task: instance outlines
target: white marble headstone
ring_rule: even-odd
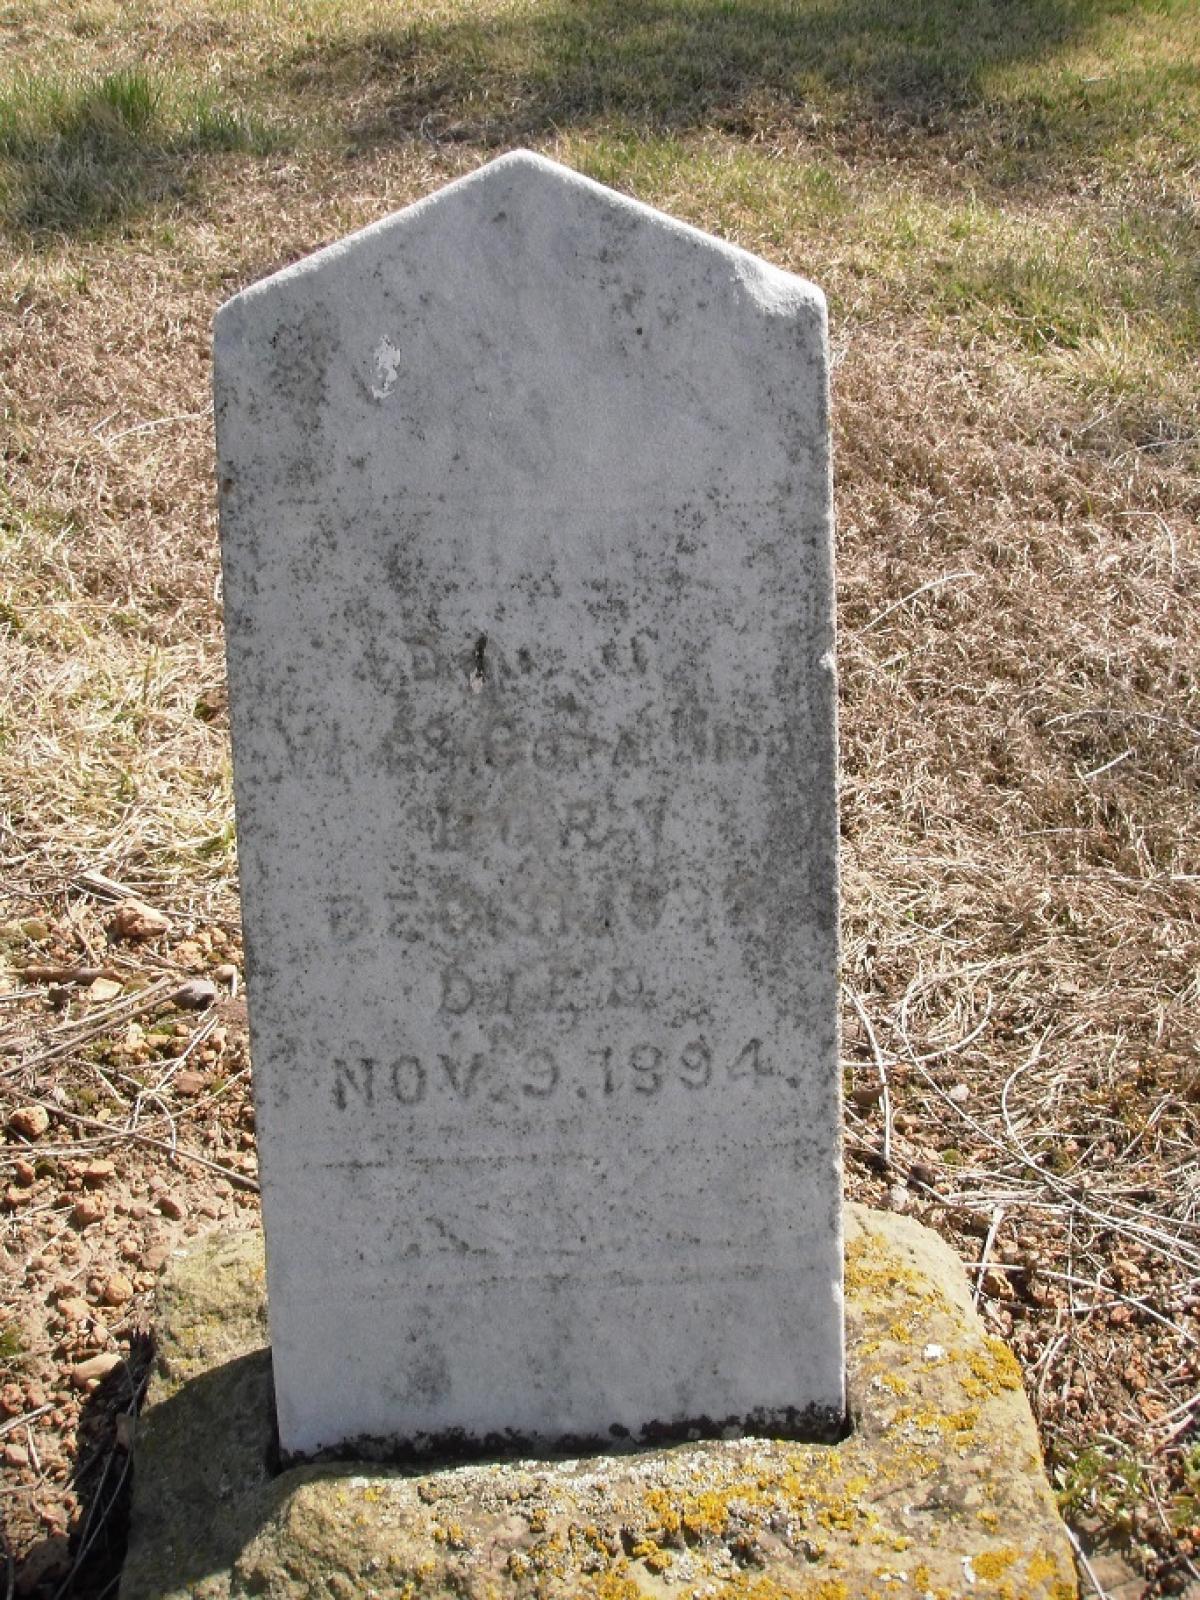
[[[642,1439],[739,1429],[820,1435],[844,1416],[836,986],[835,694],[826,320],[813,285],[533,155],[517,152],[236,296],[216,318],[216,398],[237,810],[280,1444],[295,1453],[378,1435],[413,1447]]]

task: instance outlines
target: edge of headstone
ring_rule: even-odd
[[[632,214],[728,258],[740,283],[766,314],[791,314],[801,306],[817,311],[823,321],[827,319],[827,299],[818,285],[743,248],[599,182],[538,152],[520,147],[484,163],[450,183],[244,287],[218,307],[213,322],[214,338],[219,340],[239,313],[258,296],[279,290],[342,259],[366,239],[377,237],[395,228],[419,225],[422,219],[493,178],[515,170],[536,173],[583,192],[618,211]]]

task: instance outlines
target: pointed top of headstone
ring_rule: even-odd
[[[497,229],[508,223],[507,238],[514,242],[524,228],[541,234],[548,228],[606,230],[613,240],[640,223],[684,251],[701,252],[727,261],[732,279],[766,310],[792,311],[800,302],[824,309],[824,297],[819,287],[742,249],[597,182],[536,152],[519,148],[493,160],[444,187],[247,288],[218,311],[218,325],[240,305],[270,292],[281,292],[308,274],[329,271],[357,256],[393,247],[407,235],[457,233],[461,228],[490,221]],[[594,248],[604,249],[603,232],[596,232],[590,242]]]

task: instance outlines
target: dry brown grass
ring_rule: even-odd
[[[598,118],[541,136],[541,147],[819,279],[835,307],[849,1188],[931,1220],[978,1270],[983,1314],[1015,1343],[1067,1511],[1082,1535],[1116,1542],[1161,1593],[1190,1582],[1200,1526],[1200,1157],[1200,826],[1200,631],[1197,620],[1200,407],[1183,307],[1195,258],[1196,174],[1154,126],[1125,167],[1110,150],[1003,185],[1004,134],[977,108],[930,130],[842,121],[828,135],[752,95],[729,126],[631,132]],[[160,151],[129,210],[74,232],[12,231],[0,270],[0,795],[9,962],[116,960],[124,975],[209,966],[236,951],[236,908],[208,391],[211,312],[235,288],[451,178],[487,155],[483,136],[366,138],[362,130],[390,101],[386,51],[371,68],[358,44],[330,60],[352,89],[337,140],[303,129],[273,151]],[[0,1003],[2,1103],[44,1099],[60,1118],[32,1199],[10,1206],[0,1293],[16,1326],[44,1325],[80,1161],[100,1148],[122,1150],[132,1193],[181,1172],[163,1151],[121,1143],[136,1091],[106,1064],[127,1025],[101,1006],[13,978]],[[137,49],[157,65],[259,87],[281,58],[279,8],[192,7],[178,20],[147,8],[11,6],[15,59],[34,66],[57,49],[81,71],[110,70]],[[172,910],[176,928],[151,959],[108,949],[104,911],[80,884],[96,867]],[[224,1161],[220,1125],[175,1104],[158,1054],[123,1067],[163,1097],[138,1127]],[[74,1448],[63,1344],[42,1336],[3,1358],[22,1382],[35,1367],[55,1406],[29,1426]],[[18,1554],[64,1520],[71,1481],[45,1474],[9,1522]],[[329,117],[329,98],[293,72],[266,113]],[[508,103],[505,62],[490,57],[487,118]],[[1126,240],[1124,204],[1158,193],[1158,211]],[[318,43],[337,35],[339,7],[304,9]],[[127,1349],[149,1314],[144,1292],[116,1338]],[[94,1111],[107,1098],[112,1135],[68,1120]],[[0,1149],[0,1190],[24,1156],[13,1140]],[[962,196],[964,171],[989,189],[985,210]],[[450,118],[457,77],[448,68],[438,113]]]

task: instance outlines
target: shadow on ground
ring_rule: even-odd
[[[12,1573],[12,1587],[7,1591],[32,1600],[110,1600],[115,1593],[126,1546],[131,1488],[129,1438],[119,1433],[118,1418],[135,1413],[148,1378],[153,1346],[148,1338],[139,1338],[124,1361],[110,1373],[88,1398],[78,1422],[73,1483],[81,1507],[69,1534],[52,1534],[33,1546]]]
[[[19,85],[0,95],[0,221],[16,237],[33,241],[111,229],[163,203],[193,205],[204,187],[195,180],[198,162],[235,152],[264,154],[314,132],[362,151],[414,139],[501,148],[577,129],[640,136],[712,130],[754,141],[789,129],[910,159],[932,136],[949,135],[950,147],[934,146],[934,159],[955,159],[957,137],[999,179],[1053,172],[1058,151],[1139,134],[1164,69],[1136,67],[1048,95],[996,96],[988,75],[1007,66],[1038,65],[1100,30],[1111,17],[1158,9],[1155,0],[528,0],[493,13],[465,8],[450,20],[398,19],[393,26],[357,27],[351,6],[328,31],[295,32],[295,43],[264,76],[221,90],[222,99],[182,97],[138,68],[71,85],[48,79],[33,96]]]
[[[711,126],[727,132],[753,134],[763,118],[799,120],[815,127],[845,121],[891,133],[906,128],[942,129],[965,111],[984,104],[988,71],[1013,63],[1039,62],[1096,29],[1111,15],[1141,8],[1142,0],[623,0],[548,0],[494,17],[465,16],[445,23],[415,21],[304,44],[277,68],[277,81],[297,96],[343,97],[351,130],[362,146],[414,134],[499,145],[574,127],[619,122],[643,131],[682,131]]]

